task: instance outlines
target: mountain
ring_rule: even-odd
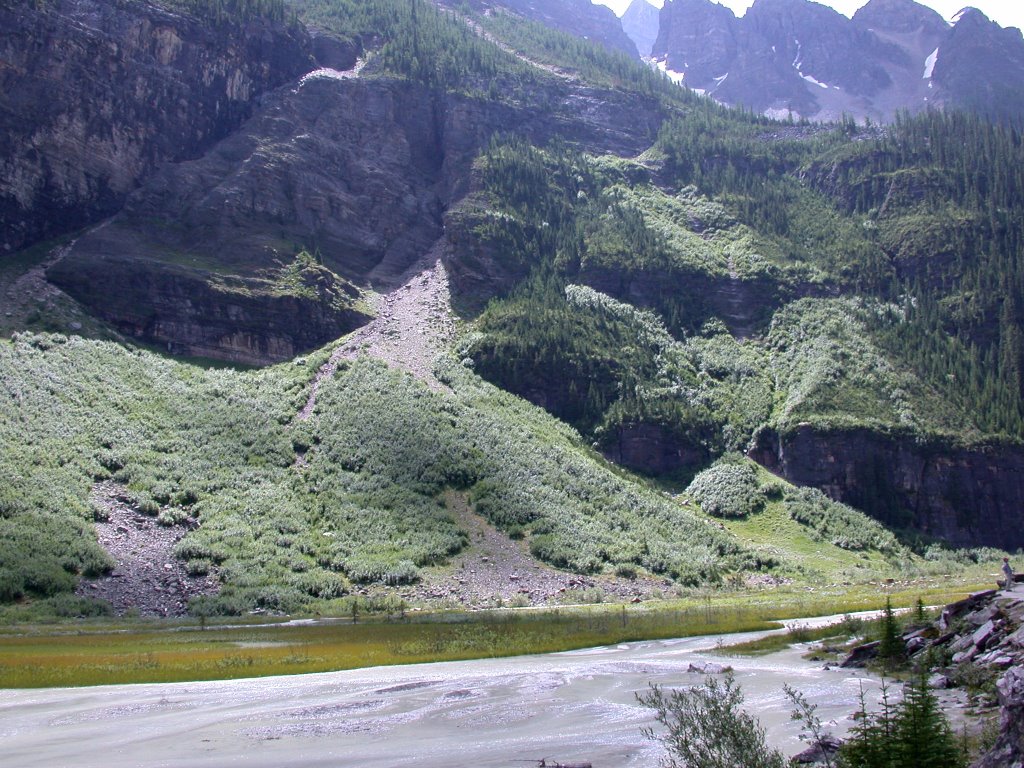
[[[611,10],[604,5],[593,3],[589,0],[469,0],[468,6],[478,12],[485,13],[502,10],[545,25],[564,33],[599,43],[611,50],[621,52],[633,57],[638,57],[638,47]]]
[[[726,104],[739,105],[767,115],[803,117],[814,120],[838,120],[844,114],[888,123],[899,110],[918,112],[929,107],[964,107],[996,119],[1017,120],[1024,110],[1023,71],[1024,41],[1018,29],[1002,29],[973,8],[961,13],[951,28],[937,13],[910,0],[871,0],[850,19],[824,6],[805,0],[757,0],[742,18],[711,0],[672,0],[662,8],[653,56],[668,71],[684,77],[687,85]]]
[[[650,55],[658,35],[659,9],[652,5],[646,0],[633,0],[621,17],[622,28],[635,44],[640,54],[645,57]]]
[[[926,112],[886,126],[793,124],[727,108],[675,85],[628,53],[560,32],[508,9],[437,6],[418,0],[306,0],[292,15],[270,0],[96,7],[84,0],[40,5],[28,0],[6,7],[5,61],[24,62],[0,112],[2,166],[11,169],[5,230],[14,232],[0,261],[0,475],[0,600],[43,602],[52,613],[103,610],[89,595],[163,612],[334,610],[338,600],[399,598],[430,604],[551,603],[576,590],[639,599],[676,586],[879,580],[907,573],[950,573],[994,554],[978,547],[1024,547],[1018,501],[1024,494],[1024,202],[1024,153],[1016,131],[973,114]],[[761,60],[739,46],[734,17],[700,0],[685,0],[715,49],[683,63],[711,75],[720,60],[772,64],[770,39],[789,39],[778,81],[792,85],[793,62],[861,94],[884,93],[903,49],[860,26],[854,41],[881,58],[851,65],[826,61],[825,50],[850,44],[847,21],[793,0],[763,1],[755,14]],[[695,47],[694,27],[662,27],[662,33]],[[992,30],[968,13],[951,32],[963,33]],[[931,44],[922,16],[897,24]]]

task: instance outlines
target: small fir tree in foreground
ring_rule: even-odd
[[[936,698],[923,675],[905,686],[903,699],[897,704],[892,703],[887,685],[883,682],[880,712],[868,712],[862,692],[859,720],[841,749],[839,763],[842,768],[962,768],[967,764],[964,754],[953,735],[947,719],[940,709]]]

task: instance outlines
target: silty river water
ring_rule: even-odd
[[[877,699],[878,682],[858,671],[823,669],[821,664],[802,660],[800,647],[755,658],[724,656],[719,645],[764,633],[643,642],[548,655],[376,668],[310,675],[215,682],[0,691],[0,766],[15,768],[140,768],[308,767],[425,768],[523,767],[542,758],[564,762],[591,762],[594,768],[657,766],[662,748],[641,736],[641,728],[653,724],[651,711],[639,705],[634,697],[652,682],[668,686],[694,685],[704,677],[688,669],[711,662],[732,665],[750,709],[768,730],[769,741],[791,754],[803,749],[782,688],[785,682],[803,691],[840,735],[853,723],[848,716],[858,708],[862,687],[872,703]]]

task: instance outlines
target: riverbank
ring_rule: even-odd
[[[626,643],[555,654],[373,668],[321,674],[185,684],[7,691],[0,702],[0,733],[5,745],[0,765],[17,767],[136,768],[142,767],[213,768],[245,761],[247,768],[325,767],[426,768],[524,766],[543,757],[564,762],[589,761],[600,768],[635,768],[657,764],[661,747],[641,736],[641,728],[654,724],[651,711],[638,704],[634,695],[654,683],[674,686],[698,683],[704,675],[689,670],[713,663],[731,665],[746,695],[748,708],[764,722],[770,740],[791,754],[800,751],[799,724],[789,720],[782,685],[785,681],[804,691],[840,734],[846,730],[863,688],[873,704],[878,684],[863,672],[824,669],[801,658],[802,649],[789,649],[753,659],[724,656],[719,649],[746,636],[735,634],[717,634],[694,638]]]
[[[896,606],[911,606],[920,598],[927,604],[945,604],[972,591],[967,587],[945,588],[925,584],[879,585],[875,589],[844,593],[775,590],[753,593],[704,593],[683,600],[614,605],[569,606],[539,610],[528,609],[455,613],[435,612],[361,618],[327,619],[210,627],[180,622],[96,623],[9,627],[0,632],[0,688],[66,687],[131,683],[165,683],[307,674],[364,667],[540,654],[648,640],[729,633],[771,628],[779,620],[878,609],[889,595]]]

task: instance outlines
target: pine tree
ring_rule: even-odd
[[[900,627],[891,605],[891,599],[887,597],[886,605],[881,618],[880,637],[880,643],[878,649],[878,658],[887,669],[900,663],[905,658],[905,647],[902,640]]]
[[[895,716],[894,738],[899,766],[919,768],[961,768],[964,759],[947,720],[938,707],[938,703],[922,674],[904,688],[904,697]]]
[[[860,708],[858,712],[857,725],[852,729],[849,737],[840,750],[839,763],[842,768],[899,768],[892,748],[894,724],[894,707],[890,700],[888,685],[883,680],[881,700],[882,709],[877,712],[868,712],[863,688],[860,694]]]

